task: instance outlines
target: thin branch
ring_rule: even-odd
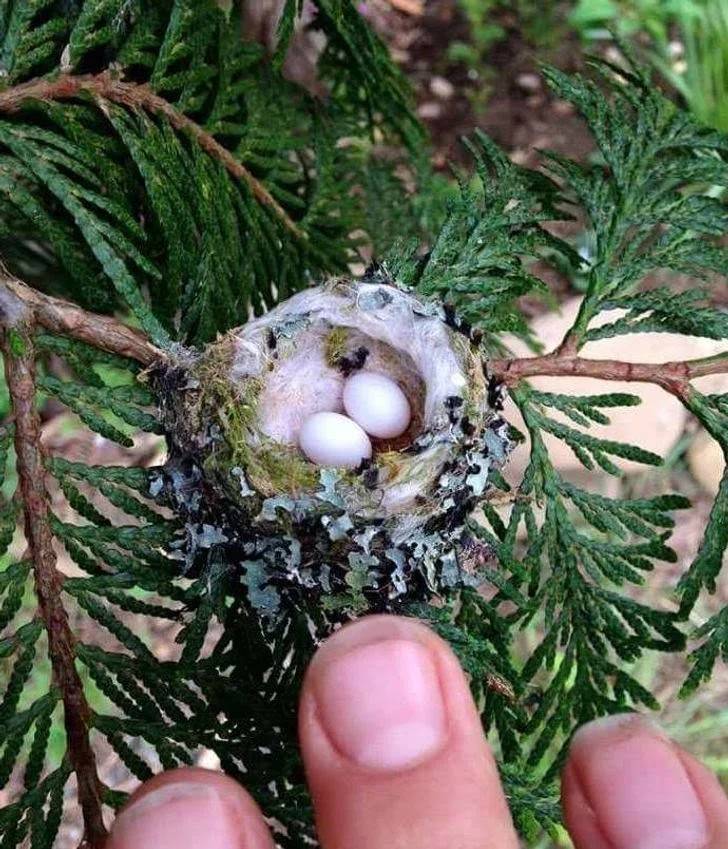
[[[75,663],[75,642],[61,598],[62,580],[57,568],[50,521],[50,511],[40,439],[40,421],[35,406],[35,362],[32,335],[32,314],[20,300],[12,303],[7,295],[0,316],[4,329],[2,344],[6,378],[15,416],[15,444],[19,485],[24,511],[26,540],[32,557],[35,587],[40,613],[46,629],[54,683],[61,694],[64,707],[64,719],[70,761],[76,776],[78,799],[83,813],[86,840],[90,849],[102,849],[106,836],[102,812],[101,786],[98,777],[95,757],[89,738],[91,713]]]
[[[690,389],[690,381],[703,376],[728,372],[728,351],[713,357],[684,361],[676,361],[653,364],[647,363],[634,363],[611,360],[597,360],[571,356],[562,356],[560,347],[553,353],[539,357],[490,360],[487,364],[489,373],[507,386],[514,386],[521,380],[537,376],[560,376],[589,377],[607,380],[654,383],[684,400]]]
[[[143,333],[127,326],[113,318],[86,311],[70,302],[43,294],[4,272],[0,264],[0,309],[4,306],[3,300],[8,297],[20,300],[32,314],[35,322],[50,332],[70,337],[111,353],[132,359],[146,366],[165,357],[164,352],[152,344]]]
[[[577,334],[571,329],[554,352],[554,357],[566,358],[576,358],[578,354],[579,342]]]
[[[106,100],[123,105],[132,110],[142,109],[153,114],[164,116],[175,129],[188,133],[204,151],[221,163],[229,173],[246,184],[256,199],[275,213],[290,232],[299,240],[305,240],[307,236],[273,197],[265,186],[258,180],[221,144],[198,124],[152,90],[148,85],[125,82],[107,71],[96,75],[73,75],[63,74],[53,79],[35,79],[0,92],[0,112],[16,112],[29,100],[69,100],[86,92],[98,100]]]

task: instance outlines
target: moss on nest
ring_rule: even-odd
[[[303,458],[298,450],[290,446],[282,446],[269,441],[264,443],[254,452],[250,453],[248,461],[239,464],[245,469],[251,486],[265,495],[272,496],[282,493],[299,496],[316,488],[318,484],[318,477],[316,467]]]
[[[424,301],[396,285],[379,268],[360,281],[339,279],[295,296],[266,315],[226,335],[201,355],[187,357],[173,382],[176,394],[164,406],[172,451],[161,484],[178,507],[185,501],[187,522],[186,560],[190,568],[205,569],[212,563],[232,563],[232,580],[241,580],[252,603],[273,620],[282,605],[320,603],[318,608],[339,619],[365,609],[390,610],[403,600],[423,599],[459,583],[477,583],[478,577],[459,563],[459,551],[472,546],[466,527],[467,518],[485,492],[490,469],[501,464],[509,447],[505,424],[489,406],[479,348],[436,302]],[[362,366],[388,374],[404,388],[415,412],[412,426],[401,443],[375,445],[375,456],[356,470],[322,469],[309,462],[297,448],[296,429],[310,412],[336,408],[345,377]],[[202,480],[205,499],[190,499],[191,482]],[[229,549],[219,557],[218,546]]]
[[[325,350],[326,362],[332,367],[337,367],[347,351],[347,341],[349,336],[349,332],[346,328],[340,327],[333,327],[327,337]]]

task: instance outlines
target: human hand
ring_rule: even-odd
[[[324,849],[516,849],[518,843],[498,774],[464,675],[450,648],[427,628],[411,620],[390,616],[371,616],[336,632],[317,652],[306,675],[299,710],[299,733],[309,784],[315,804],[318,833]],[[636,715],[619,715],[587,724],[574,737],[562,778],[562,800],[566,824],[577,849],[728,849],[728,800],[714,775],[646,720]],[[154,777],[136,792],[116,820],[106,849],[272,849],[273,841],[260,811],[247,793],[229,777],[199,769],[180,769]]]

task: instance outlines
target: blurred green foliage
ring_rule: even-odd
[[[681,19],[678,37],[684,48],[684,54],[678,62],[661,64],[666,76],[682,95],[693,114],[707,125],[728,133],[728,0],[705,0],[704,6],[695,14]]]
[[[462,62],[471,67],[481,69],[487,53],[493,45],[507,36],[505,12],[514,17],[516,26],[522,37],[536,48],[548,48],[554,44],[563,30],[564,21],[560,13],[561,4],[555,0],[540,2],[533,0],[516,0],[510,4],[496,0],[459,0],[459,7],[468,24],[469,41],[457,40],[449,44],[448,55],[451,61]]]
[[[615,31],[622,36],[630,36],[640,33],[645,33],[657,43],[666,44],[669,39],[671,27],[676,23],[687,20],[699,14],[703,3],[699,0],[578,0],[569,17],[569,22],[585,39],[592,40],[610,37],[610,31]]]

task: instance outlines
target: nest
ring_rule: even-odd
[[[154,374],[170,445],[170,459],[154,486],[157,496],[163,492],[185,518],[185,569],[218,571],[240,584],[264,617],[274,621],[287,606],[311,602],[319,609],[347,616],[366,610],[391,610],[404,601],[425,600],[449,587],[479,583],[483,553],[468,534],[467,519],[486,491],[490,471],[502,464],[510,447],[506,425],[491,405],[478,344],[438,303],[426,301],[392,282],[379,268],[358,281],[340,278],[297,294],[268,313],[231,332],[200,353],[185,352],[178,363]],[[321,468],[308,461],[298,448],[298,433],[305,418],[316,411],[340,411],[344,380],[361,368],[387,375],[399,385],[409,400],[412,416],[408,430],[395,440],[373,440],[374,455],[357,469]]]

